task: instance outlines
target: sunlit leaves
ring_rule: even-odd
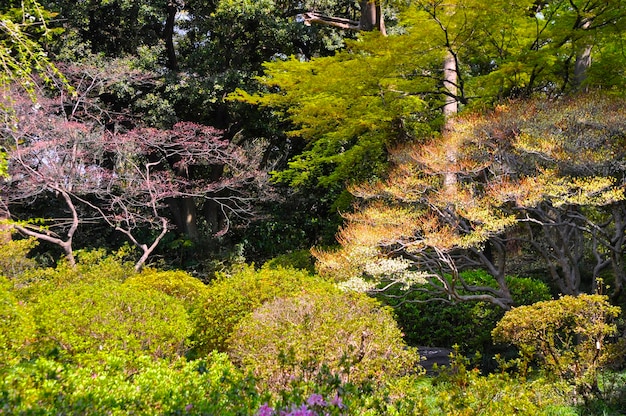
[[[581,393],[590,395],[597,386],[597,371],[611,361],[621,357],[612,354],[609,338],[618,331],[614,321],[620,312],[620,308],[609,304],[607,298],[599,295],[581,295],[576,297],[564,296],[557,300],[539,302],[532,305],[519,307],[507,312],[493,331],[493,335],[496,340],[513,344],[519,348],[530,359],[536,358],[544,368],[560,377],[577,385]]]
[[[397,164],[384,181],[353,187],[353,193],[367,201],[354,214],[346,215],[347,224],[337,236],[342,248],[335,252],[316,252],[322,272],[334,274],[341,279],[367,274],[368,264],[378,264],[381,258],[403,256],[413,262],[415,268],[433,272],[432,261],[453,275],[457,267],[451,256],[471,252],[479,254],[486,244],[493,244],[526,222],[546,227],[544,238],[550,238],[557,228],[567,226],[571,240],[561,242],[548,240],[553,253],[563,250],[560,258],[545,257],[546,262],[565,261],[569,247],[584,244],[577,239],[590,228],[609,235],[622,226],[616,208],[626,201],[622,177],[626,166],[622,147],[626,127],[621,119],[626,113],[625,101],[612,97],[592,95],[553,103],[534,101],[504,105],[487,115],[469,115],[455,120],[452,130],[442,137],[420,145],[413,145],[395,152]],[[443,177],[452,172],[458,181],[452,186],[444,184]],[[456,148],[454,161],[447,158],[447,149]],[[543,247],[538,233],[531,243]],[[622,244],[609,249],[624,251]],[[598,258],[605,258],[602,249],[597,252]],[[578,291],[575,283],[566,290]],[[482,267],[495,266],[488,262]]]
[[[239,91],[238,99],[273,108],[291,120],[295,127],[289,134],[309,142],[305,152],[292,160],[287,170],[277,173],[274,178],[297,186],[324,185],[381,174],[385,164],[387,147],[430,131],[432,121],[438,117],[430,108],[421,93],[435,90],[436,80],[416,72],[415,51],[424,49],[419,39],[403,36],[384,38],[377,34],[366,34],[358,41],[350,42],[348,48],[332,57],[316,58],[304,63],[295,58],[285,61],[277,61],[266,64],[266,72],[261,81],[275,91],[254,97]],[[429,56],[425,54],[423,65],[431,65]]]

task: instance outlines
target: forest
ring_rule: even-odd
[[[0,415],[245,415],[268,416],[372,415],[626,415],[626,1],[620,0],[3,0],[0,6]],[[430,351],[444,350],[443,360],[433,365]]]

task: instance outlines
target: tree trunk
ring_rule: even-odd
[[[197,226],[197,213],[195,201],[193,198],[173,198],[168,201],[168,205],[173,219],[174,224],[180,233],[184,234],[188,238],[195,241],[199,238],[199,234]]]
[[[444,134],[450,134],[453,130],[453,118],[458,112],[458,101],[457,97],[458,91],[457,85],[458,79],[457,65],[455,56],[449,51],[444,59],[443,74],[443,84],[446,91],[444,107],[443,106],[444,126]],[[455,170],[457,159],[458,150],[455,141],[451,139],[446,152],[446,158],[448,163],[449,169],[444,175],[444,191],[449,192],[456,191],[457,177]]]
[[[359,23],[360,30],[367,31],[379,30],[382,34],[386,36],[386,31],[381,6],[379,1],[372,1],[364,0],[359,2],[361,10],[361,15]]]
[[[175,1],[170,1],[167,6],[167,17],[164,29],[163,37],[165,42],[167,58],[167,66],[170,70],[177,71],[179,68],[173,39],[174,33],[175,21],[175,17],[178,11],[178,7]]]
[[[591,59],[592,45],[585,45],[581,49],[577,55],[574,70],[574,88],[577,90],[586,90],[586,87],[583,85],[585,81],[587,76],[587,72],[591,65]]]
[[[576,59],[574,67],[574,89],[579,90],[582,88],[587,75],[588,70],[591,65],[591,54],[593,45],[589,44],[584,44],[578,48],[576,55]],[[578,30],[587,31],[590,29],[593,19],[591,18],[583,18]]]

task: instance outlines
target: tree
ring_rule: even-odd
[[[382,4],[381,0],[359,0],[360,16],[358,21],[330,16],[320,13],[315,10],[309,11],[301,15],[304,23],[311,26],[312,23],[326,25],[342,29],[360,31],[367,31],[378,30],[382,35],[386,36],[386,30]]]
[[[57,79],[61,81],[61,85],[65,87],[64,78],[44,52],[42,48],[41,41],[49,40],[60,31],[48,27],[46,21],[54,15],[46,10],[35,0],[27,1],[11,1],[0,10],[0,112],[4,113],[5,117],[13,117],[9,93],[13,85],[19,85],[33,100],[40,85],[37,76],[47,82]],[[7,177],[6,149],[4,145],[0,152],[0,178]],[[5,201],[0,201],[0,220],[5,221],[9,216]],[[6,227],[0,224],[0,230],[3,234],[3,239],[10,239],[10,234],[5,232]]]
[[[386,181],[352,188],[354,194],[368,201],[347,217],[347,225],[337,234],[342,249],[336,252],[316,251],[321,271],[344,279],[359,276],[429,292],[438,299],[452,302],[478,300],[491,302],[505,309],[513,305],[505,277],[511,266],[507,259],[517,244],[519,250],[527,243],[534,256],[541,256],[546,271],[562,293],[577,294],[581,289],[581,271],[584,264],[576,253],[586,253],[585,262],[596,262],[589,286],[595,284],[599,271],[610,267],[617,294],[623,284],[623,273],[612,256],[623,257],[623,213],[626,197],[623,190],[623,123],[618,120],[625,108],[623,100],[595,95],[554,103],[535,102],[512,104],[486,116],[469,115],[457,121],[454,131],[429,143],[400,149],[397,165]],[[497,286],[469,285],[460,274],[460,269],[482,267],[494,277]],[[445,173],[450,171],[448,152],[450,145],[458,148],[458,157],[453,169],[458,179],[457,187],[445,188]]]
[[[218,131],[210,127],[187,123],[179,123],[170,130],[160,130],[138,127],[129,131],[109,132],[92,111],[87,96],[79,94],[75,102],[65,100],[61,97],[45,100],[41,98],[37,107],[23,98],[19,106],[15,106],[20,122],[17,129],[10,123],[3,126],[3,136],[13,144],[9,157],[10,178],[3,186],[10,207],[19,204],[26,206],[41,200],[53,201],[57,195],[70,218],[46,218],[42,224],[21,222],[14,225],[20,232],[60,246],[73,264],[73,238],[80,225],[99,218],[131,240],[143,252],[136,264],[137,270],[141,267],[171,227],[166,208],[172,201],[199,198],[214,202],[227,215],[248,215],[251,210],[250,199],[247,193],[262,182],[263,175],[256,171],[242,150],[221,139]],[[219,164],[223,171],[218,180],[212,181],[190,174],[193,169],[209,168]],[[193,222],[193,212],[186,211],[175,220]],[[150,230],[145,238],[151,242],[142,242],[140,236],[144,229]],[[48,225],[60,228],[58,232],[49,229]],[[227,227],[214,232],[226,232]]]
[[[32,95],[39,84],[34,80],[34,75],[40,75],[45,81],[55,77],[63,78],[43,51],[40,41],[50,40],[53,36],[58,34],[59,30],[48,26],[47,21],[55,15],[42,7],[37,1],[31,0],[24,1],[9,1],[0,11],[0,86],[3,95],[6,94],[5,88],[13,83],[19,85]]]
[[[268,63],[262,81],[273,91],[253,96],[239,90],[236,99],[274,109],[293,123],[295,127],[288,135],[304,140],[306,149],[290,161],[288,168],[275,174],[275,180],[297,187],[313,188],[317,186],[328,187],[351,180],[363,180],[383,173],[386,160],[386,148],[430,133],[441,115],[427,100],[427,92],[437,90],[437,80],[430,76],[427,69],[416,74],[413,51],[427,49],[417,37],[382,37],[375,33],[362,35],[361,41],[348,42],[348,48],[332,57],[322,57],[303,62],[296,58]],[[435,55],[439,58],[439,51],[424,55],[425,60]],[[436,70],[437,65],[428,65],[429,70]]]

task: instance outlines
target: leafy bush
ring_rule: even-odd
[[[539,302],[532,305],[519,307],[507,312],[493,331],[494,340],[510,343],[519,347],[522,354],[529,359],[536,359],[549,373],[576,384],[580,393],[585,396],[598,391],[598,370],[614,359],[617,352],[608,345],[608,337],[615,335],[617,328],[613,322],[620,312],[620,308],[610,305],[606,297],[598,295],[580,295],[576,297],[564,296],[557,300]],[[618,352],[623,354],[623,348]]]
[[[101,362],[88,367],[58,362],[43,358],[22,364],[0,374],[0,413],[16,414],[135,415],[239,415],[252,414],[268,397],[259,395],[255,390],[253,381],[243,376],[229,361],[225,354],[213,354],[205,359],[189,362],[183,359],[173,361],[155,360],[150,356],[139,356],[136,361],[137,367],[130,372],[124,369],[125,358],[115,354],[107,354]]]
[[[54,267],[37,267],[29,269],[21,274],[16,285],[18,289],[17,296],[23,300],[34,300],[41,294],[47,293],[61,287],[70,286],[76,282],[99,281],[105,280],[121,282],[136,274],[132,263],[125,261],[126,253],[124,249],[110,255],[103,249],[83,251],[76,251],[77,264],[74,268],[65,261],[61,261]]]
[[[223,276],[208,286],[206,297],[202,308],[197,311],[197,332],[194,337],[197,344],[197,350],[200,355],[204,355],[215,349],[224,352],[227,347],[227,341],[233,329],[241,319],[266,302],[281,296],[285,296],[299,292],[304,287],[319,285],[330,285],[304,271],[279,267],[275,269],[265,267],[257,271],[251,266],[247,266],[231,277]]]
[[[291,268],[305,270],[314,273],[315,269],[314,260],[312,255],[309,250],[299,250],[279,255],[267,261],[263,266],[271,269],[286,268]]]
[[[414,414],[473,415],[508,416],[513,415],[579,415],[570,402],[571,390],[565,385],[541,378],[527,379],[518,375],[506,372],[494,373],[484,376],[479,371],[468,366],[468,360],[457,354],[453,354],[451,367],[433,379],[429,391],[425,392],[427,399],[420,402],[428,411]],[[407,396],[399,403],[410,403],[407,392],[398,392]],[[405,411],[398,414],[409,414]]]
[[[157,357],[174,357],[184,352],[186,339],[193,329],[185,308],[178,300],[155,290],[140,290],[106,279],[98,281],[75,282],[39,296],[34,307],[34,311],[40,339],[38,346],[42,352],[57,350],[64,358],[81,359],[94,355],[99,351],[108,352],[117,350],[124,351],[131,356],[138,354],[147,354]]]
[[[8,240],[10,237],[9,231],[0,231],[0,241],[7,240],[0,245],[0,274],[12,279],[18,279],[22,273],[37,266],[36,261],[28,257],[28,253],[37,246],[38,242],[35,238],[12,240]]]
[[[501,308],[486,302],[472,302],[453,304],[453,305],[440,302],[426,302],[430,295],[415,291],[406,291],[393,287],[376,297],[393,308],[399,325],[405,335],[405,340],[409,345],[436,346],[450,347],[458,344],[462,353],[469,354],[479,351],[485,352],[493,348],[491,331],[505,313]],[[539,280],[511,276],[506,279],[516,305],[529,304],[551,298],[548,286]],[[471,285],[496,285],[494,279],[486,272],[482,270],[463,271],[462,276]]]
[[[25,356],[25,350],[29,343],[33,340],[35,332],[35,327],[33,319],[28,310],[23,304],[18,301],[10,290],[12,284],[4,277],[0,275],[0,367],[16,364]]]
[[[389,310],[373,299],[358,293],[344,293],[335,288],[309,288],[297,296],[278,298],[261,306],[237,325],[230,340],[229,352],[235,362],[251,370],[263,386],[275,390],[283,388],[294,378],[308,381],[315,378],[325,366],[333,374],[339,374],[344,381],[361,383],[372,380],[379,382],[388,376],[393,376],[406,372],[416,371],[418,358],[414,351],[405,347],[401,334]]]
[[[195,305],[203,300],[207,292],[207,286],[198,279],[183,271],[162,271],[151,269],[144,269],[141,273],[131,276],[123,283],[138,290],[157,290],[180,300],[192,310]]]

